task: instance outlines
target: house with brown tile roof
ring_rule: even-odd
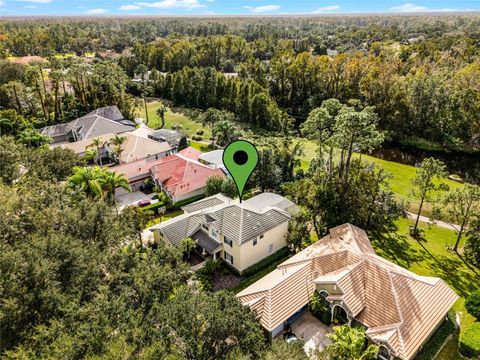
[[[458,297],[442,279],[417,275],[376,255],[364,230],[349,224],[344,224],[330,230],[328,235],[282,263],[275,270],[237,294],[239,300],[256,312],[258,319],[266,330],[273,336],[281,332],[293,315],[306,308],[315,290],[324,298],[331,309],[332,319],[341,323],[363,326],[370,341],[380,346],[379,358],[408,360],[414,358],[444,320],[449,310]]]

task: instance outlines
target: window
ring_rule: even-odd
[[[207,231],[208,231],[208,225],[206,224],[202,224],[202,228]]]
[[[225,236],[224,237],[224,243],[230,245],[228,246],[232,247],[233,243],[231,239],[230,239]]]
[[[264,234],[263,234],[259,236],[259,240],[260,239],[264,238]]]
[[[257,244],[257,239],[254,239],[253,242],[253,246],[256,246]]]
[[[378,359],[387,360],[391,359],[390,358],[389,352],[387,348],[384,346],[380,346],[379,349],[378,355]]]
[[[328,292],[324,290],[321,290],[319,293],[320,296],[324,298],[325,298],[329,296]]]
[[[211,232],[211,236],[215,239],[217,238],[217,232],[212,226]]]
[[[225,250],[224,252],[224,256],[225,260],[229,262],[229,263],[233,265],[233,256],[228,253]]]
[[[271,254],[273,251],[273,244],[269,244],[268,249],[268,254]]]

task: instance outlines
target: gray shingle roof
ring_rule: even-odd
[[[239,244],[249,241],[289,220],[290,216],[288,213],[278,208],[266,207],[260,210],[254,208],[245,203],[241,204],[237,202],[232,204],[224,203],[208,208],[203,208],[192,213],[188,213],[161,224],[158,227],[164,236],[174,245],[178,244],[182,239],[190,236],[200,228],[202,223],[210,222],[222,233],[226,236]]]
[[[155,131],[151,134],[148,137],[154,140],[159,141],[164,141],[168,142],[171,146],[178,146],[181,140],[181,139],[185,137],[185,135],[177,131],[169,129],[160,129]]]
[[[83,140],[96,137],[107,134],[113,133],[117,134],[134,130],[133,126],[126,125],[114,120],[111,120],[96,114],[90,113],[68,123],[49,126],[42,128],[40,132],[51,137],[63,135],[67,135],[70,131],[76,133],[76,140]]]
[[[123,115],[120,111],[117,106],[108,106],[106,107],[102,107],[92,111],[86,115],[98,115],[107,119],[115,121],[119,121],[124,119]]]
[[[197,244],[203,248],[207,253],[212,254],[221,244],[217,241],[211,238],[206,232],[201,229],[197,231],[191,236],[193,240],[197,241]]]

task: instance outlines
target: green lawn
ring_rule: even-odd
[[[388,161],[366,155],[354,154],[355,158],[361,156],[362,160],[370,161],[389,172],[392,177],[389,181],[392,191],[398,195],[399,199],[403,200],[407,202],[409,211],[415,212],[418,211],[419,199],[413,198],[410,194],[411,184],[411,180],[415,177],[417,169],[413,166],[401,164],[396,162]],[[304,139],[295,139],[295,141],[302,141],[304,145],[304,154],[301,160],[301,169],[306,170],[311,160],[316,154],[316,144],[312,141]],[[450,189],[460,188],[464,185],[444,177],[443,182],[447,184]],[[429,216],[431,213],[431,204],[425,203],[422,211],[422,215]]]
[[[457,236],[454,231],[421,223],[421,227],[425,230],[425,241],[419,242],[409,236],[409,226],[414,222],[406,219],[401,219],[396,222],[398,229],[390,234],[371,235],[372,242],[377,254],[406,268],[420,275],[441,277],[461,298],[455,303],[454,308],[460,318],[461,331],[465,330],[474,322],[474,318],[466,312],[464,305],[465,299],[476,287],[479,282],[480,271],[468,265],[456,254],[451,252],[448,248],[453,246]],[[449,359],[460,359],[455,346],[459,340],[457,335],[446,344],[437,358],[438,360]]]
[[[168,220],[175,217],[183,214],[183,211],[179,209],[180,210],[175,210],[169,211],[162,215],[154,218],[147,223],[146,227],[150,227],[152,226]]]
[[[183,127],[183,131],[190,137],[195,134],[197,130],[201,129],[205,132],[202,136],[204,140],[208,141],[211,136],[211,130],[207,127],[202,127],[202,124],[193,120],[196,114],[194,110],[176,107],[168,107],[166,101],[165,103],[168,109],[167,113],[165,115],[165,128],[170,128],[173,123],[180,123]],[[161,118],[155,113],[162,103],[161,101],[156,100],[154,101],[147,101],[147,106],[149,118],[148,126],[155,129],[161,126]],[[136,109],[135,116],[142,117],[146,120],[145,109],[142,101],[140,106]]]

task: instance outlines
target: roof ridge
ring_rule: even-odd
[[[396,307],[400,318],[400,322],[397,327],[396,330],[398,334],[401,351],[404,352],[405,348],[405,344],[401,332],[399,331],[400,327],[404,324],[404,319],[399,302],[398,296],[392,276],[392,271],[391,273],[390,269],[386,269],[391,287],[392,289],[392,294],[394,298],[395,304]]]
[[[95,125],[98,120],[98,115],[92,115],[95,116],[95,119],[93,123],[92,123],[84,137],[86,139],[88,139],[91,132]]]

